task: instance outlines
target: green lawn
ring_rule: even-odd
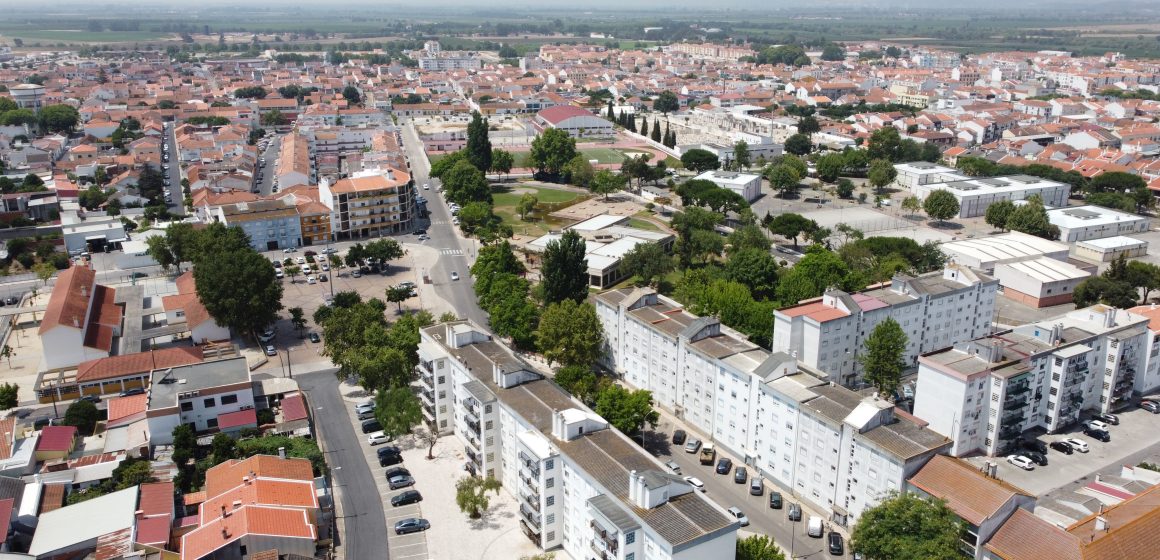
[[[628,226],[640,229],[654,231],[661,231],[661,228],[651,221],[639,218],[633,217],[628,220]]]
[[[623,152],[615,149],[599,147],[600,148],[581,148],[579,151],[585,158],[591,160],[595,159],[604,164],[620,163],[624,160],[625,156]]]
[[[570,191],[523,185],[517,185],[507,192],[493,192],[493,196],[494,204],[497,208],[501,206],[509,206],[514,207],[526,191],[531,191],[537,198],[540,203],[558,203],[570,201],[575,199],[579,196],[578,193]]]
[[[496,215],[501,217],[505,223],[510,225],[516,234],[536,236],[544,235],[550,230],[557,230],[572,222],[571,220],[560,220],[547,215],[547,212],[539,211],[533,221],[524,221],[516,214],[515,207],[525,190],[533,192],[541,204],[555,204],[573,201],[580,197],[579,193],[563,190],[523,185],[518,185],[513,188],[518,192],[500,192],[493,194],[493,210]]]

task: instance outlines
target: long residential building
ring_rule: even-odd
[[[734,519],[682,479],[664,471],[662,464],[552,382],[540,377],[475,324],[460,321],[440,324],[420,330],[419,359],[421,398],[426,419],[461,439],[472,472],[497,479],[520,503],[519,525],[523,533],[544,551],[562,547],[572,558],[631,559],[729,559],[734,558],[738,525]]]
[[[1148,328],[1149,318],[1101,304],[971,341],[920,357],[914,411],[914,415],[929,423],[930,428],[953,439],[951,453],[957,457],[977,452],[996,457],[1016,447],[1023,432],[1037,428],[1054,434],[1079,421],[1084,411],[1110,412],[1127,405],[1135,394],[1157,387],[1156,373],[1148,374],[1144,366],[1153,337]]]
[[[890,283],[852,294],[832,289],[822,297],[775,311],[772,350],[789,353],[805,364],[823,372],[832,380],[846,386],[857,386],[863,369],[857,358],[875,327],[888,318],[895,319],[908,338],[904,359],[909,366],[915,364],[919,355],[989,334],[998,281],[969,267],[951,264],[942,270],[917,276],[897,274]]]
[[[388,168],[362,171],[332,184],[324,179],[319,186],[320,201],[331,211],[331,234],[338,239],[355,239],[380,236],[404,231],[409,228],[415,215],[415,198],[410,174],[394,168]]]
[[[606,335],[605,364],[633,387],[650,390],[656,402],[711,438],[714,443],[760,471],[763,476],[822,510],[830,512],[832,522],[846,527],[889,492],[901,490],[905,480],[932,456],[950,445],[947,439],[913,421],[886,401],[865,397],[826,381],[823,375],[783,352],[770,353],[722,326],[716,318],[692,316],[675,302],[648,290],[623,289],[605,292],[592,297]]]

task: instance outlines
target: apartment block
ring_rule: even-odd
[[[1149,346],[1154,338],[1148,329],[1149,318],[1101,304],[971,341],[920,357],[914,415],[929,423],[930,428],[953,439],[950,453],[958,457],[975,452],[997,457],[1015,448],[1024,431],[1037,428],[1053,434],[1079,421],[1084,411],[1110,412],[1127,405],[1135,394],[1156,384],[1144,374]]]
[[[240,226],[247,234],[252,247],[259,252],[297,247],[302,244],[302,221],[293,199],[283,198],[282,199],[262,200],[224,204],[215,208],[211,218],[228,226]]]
[[[776,310],[772,347],[775,352],[786,352],[805,364],[823,372],[832,380],[846,386],[858,385],[862,369],[856,357],[864,350],[864,343],[879,323],[891,317],[899,324],[908,338],[904,359],[908,365],[915,364],[919,355],[989,334],[998,282],[984,273],[952,263],[942,270],[917,276],[898,274],[888,283],[852,295],[839,290],[829,290],[822,298],[803,302],[798,305]]]
[[[824,374],[800,363],[786,352],[768,352],[719,324],[718,319],[691,315],[675,302],[648,290],[612,290],[593,297],[607,340],[605,364],[633,387],[652,391],[655,402],[710,437],[713,442],[785,489],[830,514],[833,522],[845,527],[889,492],[901,490],[904,480],[934,454],[950,445],[946,438],[897,413],[889,402],[863,396],[828,382]]]
[[[319,183],[319,194],[321,201],[331,212],[331,234],[339,239],[355,239],[381,236],[406,230],[415,216],[415,201],[412,181],[409,173],[390,167],[361,171],[331,184],[327,179]]]
[[[529,539],[544,550],[563,548],[572,558],[596,558],[612,560],[730,558],[734,556],[738,525],[729,515],[682,480],[664,471],[662,464],[552,382],[541,378],[504,347],[471,322],[452,322],[421,329],[419,372],[424,414],[441,428],[462,440],[470,471],[497,478],[520,503],[519,528]]]

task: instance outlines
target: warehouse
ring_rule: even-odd
[[[1095,205],[1061,208],[1048,211],[1048,217],[1051,223],[1060,229],[1060,242],[1075,242],[1147,232],[1150,225],[1148,218]]]

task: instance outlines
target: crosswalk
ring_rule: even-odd
[[[462,249],[443,248],[438,251],[443,255],[460,256],[464,255]]]

